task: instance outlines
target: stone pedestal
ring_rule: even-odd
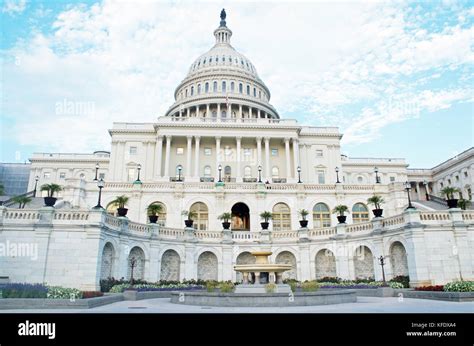
[[[243,294],[266,293],[265,285],[261,284],[241,284],[236,286],[235,291],[236,294]],[[275,291],[272,293],[292,293],[291,288],[289,285],[285,284],[277,284],[276,287]]]

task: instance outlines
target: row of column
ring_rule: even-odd
[[[181,117],[191,117],[191,112],[194,107],[195,112],[194,113],[194,117],[198,117],[200,109],[200,105],[195,105],[197,106],[192,106],[180,109],[175,115]],[[264,111],[257,108],[255,109],[249,106],[245,106],[248,110],[248,118],[253,118],[254,114],[258,118],[271,118],[270,114]],[[225,109],[227,110],[227,118],[231,118],[232,104],[228,103],[223,105],[225,105],[222,110]],[[240,103],[239,105],[239,109],[237,118],[240,119],[244,118],[243,107]],[[212,117],[210,110],[211,104],[205,104],[206,113],[206,117]],[[217,105],[217,117],[221,117],[221,105],[219,102]]]
[[[263,173],[262,177],[270,181],[272,176],[270,162],[270,137],[256,137],[257,149],[257,166],[262,167]],[[166,138],[165,156],[164,165],[164,176],[169,177],[170,167],[169,168],[170,160],[172,135],[158,136],[156,144],[156,150],[155,171],[158,177],[162,177],[162,155],[164,138]],[[200,153],[200,136],[187,136],[187,149],[186,168],[185,172],[187,177],[191,177],[192,143],[194,137],[195,148],[194,149],[194,177],[200,177],[199,167]],[[294,170],[292,175],[291,167],[290,138],[284,138],[285,145],[286,173],[287,180],[298,176],[299,158],[299,144],[296,138],[292,138],[293,150],[293,162]],[[236,182],[242,181],[241,158],[241,143],[242,137],[235,137],[236,141]],[[219,173],[218,170],[219,165],[222,164],[221,151],[221,137],[215,137],[216,143],[215,168],[217,177]],[[262,166],[262,139],[264,139],[265,149],[265,167]]]

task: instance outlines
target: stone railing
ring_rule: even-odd
[[[119,228],[121,224],[121,220],[120,219],[109,214],[105,214],[103,221],[106,225],[113,229],[117,229]]]
[[[10,210],[7,210],[4,214],[3,218],[4,222],[11,223],[17,222],[20,223],[26,223],[34,221],[37,221],[40,217],[38,210],[18,209],[14,209]]]
[[[360,223],[348,225],[345,228],[346,233],[365,232],[371,232],[373,229],[373,223],[371,222],[363,222],[365,223]]]
[[[450,212],[446,211],[423,211],[419,213],[421,223],[426,224],[430,224],[445,223],[450,222],[451,218]]]
[[[150,227],[148,224],[144,224],[130,221],[128,223],[128,230],[134,232],[145,233],[149,233],[150,231]]]
[[[166,227],[160,227],[159,230],[159,236],[160,238],[173,239],[179,239],[185,236],[183,235],[185,234],[183,229],[172,228]]]
[[[195,237],[199,239],[211,240],[215,240],[220,241],[223,237],[223,233],[219,231],[195,231]]]
[[[389,218],[384,218],[382,222],[382,226],[387,229],[393,229],[401,227],[405,224],[405,219],[403,215],[395,215],[397,216],[387,217]]]
[[[310,238],[319,237],[328,237],[336,234],[336,228],[334,227],[329,227],[325,228],[313,229],[308,231],[308,235]]]
[[[260,233],[253,232],[247,231],[232,231],[232,237],[233,241],[238,242],[248,242],[259,241],[260,239]]]
[[[297,239],[298,237],[298,231],[275,231],[271,233],[271,235],[272,239],[276,240],[285,239]]]
[[[474,211],[469,211],[471,212],[465,211],[463,211],[462,214],[462,219],[465,221],[473,221],[474,223]]]
[[[71,222],[72,221],[85,221],[89,220],[89,212],[87,211],[58,211],[54,212],[53,217],[54,220]]]

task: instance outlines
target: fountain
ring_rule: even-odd
[[[291,287],[282,283],[282,273],[289,270],[293,267],[289,264],[273,264],[269,262],[268,257],[273,253],[268,251],[255,251],[250,254],[256,257],[255,264],[243,264],[234,266],[234,270],[241,273],[243,278],[242,283],[236,287],[236,293],[264,293],[266,292],[264,284],[271,283],[276,284],[276,293],[291,293]]]

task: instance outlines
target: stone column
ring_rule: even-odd
[[[257,112],[257,117],[260,118],[260,109],[258,109]]]
[[[197,105],[196,108],[196,117],[199,117],[199,105]]]
[[[243,137],[236,137],[236,152],[237,167],[236,178],[236,182],[242,182],[241,169],[241,138]]]
[[[162,157],[163,137],[161,135],[157,137],[157,140],[155,150],[155,156],[156,154],[155,161],[155,166],[154,173],[156,177],[161,178],[162,176],[161,171]]]
[[[187,161],[185,171],[185,177],[191,177],[192,175],[192,169],[191,165],[192,155],[192,136],[187,136]]]
[[[269,136],[264,138],[265,142],[265,170],[264,175],[266,178],[266,180],[271,181],[270,161],[270,151],[269,144],[270,140]]]
[[[217,106],[217,118],[221,118],[221,114],[220,103],[218,103]]]
[[[200,141],[200,136],[195,136],[195,147],[196,145],[195,152],[195,172],[194,174],[197,179],[199,179],[199,159]]]
[[[187,110],[187,116],[189,119],[190,115],[190,107],[188,107]]]
[[[252,109],[253,108],[249,107],[249,118],[252,118]]]
[[[299,164],[299,146],[298,139],[294,138],[293,141],[293,145],[294,163],[294,178],[297,179],[298,177],[298,171],[297,171]]]
[[[216,138],[215,136],[216,142],[216,161],[215,168],[216,176],[215,182],[216,180],[217,182],[219,173],[218,168],[219,164],[221,164],[221,138],[222,137],[218,136]]]
[[[286,173],[287,181],[288,183],[291,179],[291,164],[290,151],[290,147],[289,143],[290,139],[289,138],[285,138],[284,140],[285,144],[285,148],[286,164]]]
[[[258,137],[256,138],[257,144],[257,166],[261,166],[262,164],[262,150],[261,145],[262,137]]]
[[[239,105],[239,118],[242,119],[243,117],[242,109],[242,105]]]
[[[206,107],[206,117],[211,117],[210,110],[210,104],[207,104]]]
[[[169,166],[170,156],[171,144],[172,136],[168,135],[166,137],[166,144],[165,163],[165,168],[164,177],[169,177]]]
[[[421,192],[420,189],[421,183],[417,182],[416,183],[417,196],[418,200],[422,200],[421,196]]]

